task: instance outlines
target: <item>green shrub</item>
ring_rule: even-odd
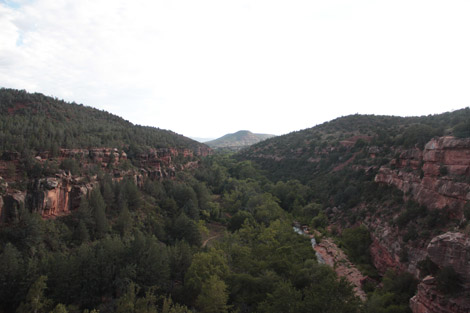
[[[449,294],[454,294],[458,292],[461,288],[460,277],[453,267],[447,266],[438,271],[436,278],[437,282],[437,286],[440,291]]]

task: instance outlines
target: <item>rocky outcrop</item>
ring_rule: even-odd
[[[449,266],[453,267],[462,280],[462,283],[470,285],[470,238],[462,233],[456,232],[448,232],[432,239],[427,248],[428,255],[431,261],[432,261],[440,267],[445,267]]]
[[[427,254],[430,260],[436,264],[439,268],[452,267],[459,276],[461,283],[462,289],[458,294],[450,296],[444,294],[438,290],[436,279],[431,276],[425,277],[418,286],[418,292],[410,301],[410,307],[414,313],[470,313],[470,307],[470,271],[470,238],[462,233],[454,232],[449,232],[432,239],[427,248]]]
[[[375,236],[372,236],[373,240],[370,248],[370,252],[372,260],[373,265],[375,266],[379,273],[383,275],[386,271],[390,269],[399,270],[403,270],[404,266],[400,262],[398,254],[390,252],[386,247],[388,246],[379,240],[381,239]]]
[[[427,276],[418,286],[418,290],[417,295],[410,299],[410,307],[413,313],[470,313],[470,308],[468,305],[468,298],[466,297],[452,298],[439,292],[436,288],[436,282],[435,278],[431,276]]]
[[[453,137],[441,137],[433,139],[425,145],[424,150],[414,149],[402,151],[397,159],[392,160],[389,165],[381,167],[375,178],[376,182],[395,186],[420,204],[432,209],[439,209],[448,208],[455,218],[461,218],[462,210],[466,202],[470,200],[470,186],[467,181],[470,176],[470,139],[457,139]]]
[[[71,210],[77,209],[79,207],[81,198],[87,195],[87,193],[93,189],[94,184],[90,183],[84,183],[72,178],[70,175],[62,174],[55,177],[50,177],[36,180],[32,182],[28,188],[28,191],[26,199],[27,207],[36,212],[47,218],[55,217],[69,214]]]
[[[366,293],[362,289],[362,283],[366,278],[361,273],[349,260],[343,251],[339,248],[336,245],[330,238],[323,238],[320,243],[315,245],[314,248],[315,252],[324,260],[325,264],[330,266],[334,268],[339,277],[343,277],[352,284],[355,293],[361,300],[365,301],[367,298]]]
[[[400,271],[407,271],[417,276],[419,275],[418,266],[418,262],[426,258],[426,246],[418,242],[414,245],[410,245],[403,242],[401,233],[398,227],[390,225],[385,219],[375,216],[369,216],[362,222],[370,231],[372,242],[370,249],[371,261],[381,275],[385,274],[390,269]]]
[[[14,219],[18,217],[20,208],[24,205],[26,196],[26,192],[18,191],[13,191],[5,194],[1,197],[2,199],[0,202],[0,224],[10,220]]]
[[[59,154],[56,158],[52,158],[47,151],[36,154],[35,160],[40,164],[45,164],[46,160],[55,160],[57,164],[66,159],[73,159],[78,161],[82,169],[87,169],[97,165],[110,174],[115,182],[121,181],[126,177],[133,179],[137,186],[142,187],[146,178],[155,179],[170,178],[175,177],[177,171],[197,167],[199,163],[195,156],[211,154],[211,148],[198,147],[196,151],[189,149],[163,148],[153,149],[145,153],[135,156],[133,161],[141,168],[137,169],[128,166],[120,166],[121,162],[127,161],[127,154],[115,148],[71,149],[60,149]],[[96,177],[78,177],[62,171],[53,177],[46,177],[29,181],[27,191],[18,191],[7,187],[3,188],[3,180],[0,181],[0,224],[10,221],[18,215],[18,210],[21,206],[38,213],[45,218],[53,218],[69,214],[73,210],[79,207],[81,198],[94,188],[97,184]],[[18,156],[14,153],[3,153],[4,162],[14,162]],[[15,181],[15,177],[10,177],[11,181]]]

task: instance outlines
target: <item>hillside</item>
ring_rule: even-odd
[[[22,205],[46,218],[66,215],[79,207],[82,196],[88,193],[103,175],[110,175],[115,181],[130,178],[141,186],[146,179],[160,179],[174,176],[185,169],[197,167],[201,156],[206,156],[212,152],[207,146],[170,131],[136,125],[110,113],[81,105],[69,103],[36,93],[32,94],[22,91],[10,89],[0,89],[0,181],[3,185],[0,189],[0,223],[10,220],[19,206]]]
[[[275,135],[263,134],[256,134],[246,130],[242,130],[237,132],[225,135],[217,139],[205,142],[208,146],[215,149],[220,148],[225,148],[234,151],[236,151],[249,146],[270,138],[275,137]]]
[[[254,145],[239,153],[239,158],[252,160],[265,169],[270,177],[276,180],[281,179],[295,178],[307,182],[319,174],[330,172],[337,166],[350,158],[354,152],[359,151],[365,147],[401,147],[405,148],[418,147],[422,149],[427,142],[435,136],[452,135],[459,137],[465,137],[470,136],[470,108],[442,114],[417,117],[405,117],[362,115],[353,115],[339,118],[314,127],[269,139]]]
[[[348,283],[340,279],[332,268],[318,264],[309,239],[293,232],[289,205],[279,203],[284,193],[282,184],[274,185],[247,161],[237,161],[225,154],[211,155],[209,148],[168,131],[136,126],[105,112],[60,101],[40,95],[11,90],[2,90],[0,182],[0,303],[0,312],[80,313],[91,312],[180,312],[263,312],[276,313],[295,312],[360,313],[362,303]],[[307,206],[312,199],[308,195],[306,186],[295,185],[299,190],[296,205]],[[209,229],[217,229],[217,235],[209,233]]]
[[[346,116],[312,128],[263,141],[236,154],[212,153],[208,147],[168,131],[134,125],[108,113],[43,96],[12,90],[1,90],[1,126],[2,146],[0,162],[0,300],[0,312],[132,312],[237,312],[418,313],[465,313],[470,311],[470,203],[470,109],[424,117]]]
[[[38,152],[47,150],[56,155],[60,149],[112,147],[125,150],[130,158],[139,153],[146,152],[150,149],[166,148],[189,149],[195,152],[201,149],[207,150],[206,146],[195,141],[170,131],[158,129],[158,128],[135,125],[119,117],[104,111],[81,105],[70,103],[37,93],[32,94],[24,91],[1,88],[0,93],[0,153],[7,151],[21,152],[27,150]]]
[[[470,187],[470,108],[431,116],[413,117],[396,117],[355,115],[343,117],[312,128],[267,140],[240,152],[236,157],[241,160],[250,160],[273,180],[293,184],[296,179],[308,185],[312,197],[321,204],[325,215],[306,218],[305,222],[315,227],[323,224],[326,217],[332,233],[341,233],[343,229],[362,225],[370,234],[371,241],[367,249],[366,258],[362,260],[364,268],[375,268],[381,276],[389,270],[411,273],[422,282],[418,285],[418,293],[409,301],[413,312],[469,312],[470,303],[465,295],[470,288],[470,276],[464,264],[469,261],[470,241],[470,211],[469,207]]]

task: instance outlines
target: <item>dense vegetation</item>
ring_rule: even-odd
[[[93,108],[66,102],[37,93],[33,94],[17,90],[0,88],[0,154],[5,151],[15,151],[21,153],[25,151],[50,151],[53,155],[58,153],[59,148],[85,148],[110,147],[126,149],[130,156],[148,148],[187,148],[194,149],[201,145],[190,139],[167,130],[162,130],[157,128],[134,125],[120,117]]]
[[[269,139],[252,146],[240,153],[240,159],[249,159],[257,162],[270,178],[275,180],[298,179],[305,183],[317,180],[319,175],[330,173],[340,164],[352,158],[358,163],[364,159],[365,148],[375,147],[380,151],[379,156],[372,165],[377,165],[389,161],[393,156],[387,155],[391,147],[401,147],[405,148],[416,147],[423,148],[425,143],[435,136],[452,135],[459,137],[470,137],[470,108],[441,114],[418,117],[405,117],[362,115],[352,115],[335,119],[312,128]]]
[[[202,159],[198,168],[179,172],[174,178],[161,180],[146,178],[138,187],[134,175],[140,171],[130,162],[120,162],[117,167],[85,166],[75,159],[51,160],[40,163],[33,158],[35,152],[46,150],[56,153],[61,148],[117,147],[127,151],[129,156],[153,147],[199,147],[197,143],[167,131],[133,125],[109,113],[22,91],[2,89],[0,93],[0,152],[18,151],[22,159],[4,170],[19,180],[7,187],[25,191],[28,183],[64,170],[87,181],[97,181],[93,189],[80,203],[80,207],[67,216],[45,220],[33,211],[35,205],[26,201],[0,230],[0,312],[198,312],[330,312],[409,313],[408,303],[416,288],[416,282],[410,274],[389,271],[381,278],[372,265],[369,250],[371,239],[368,228],[358,225],[368,216],[384,218],[405,234],[404,239],[408,243],[433,234],[424,232],[447,223],[446,214],[428,210],[411,201],[404,201],[404,194],[394,188],[376,184],[374,178],[380,167],[395,158],[396,148],[421,147],[433,136],[451,134],[462,137],[470,137],[470,109],[434,116],[409,118],[356,115],[338,119],[314,128],[268,140],[234,156],[220,154]],[[315,229],[318,241],[324,236],[333,237],[356,265],[369,277],[364,286],[369,298],[364,304],[356,297],[350,285],[329,267],[318,263],[307,238],[294,233],[291,226],[294,220]],[[459,290],[459,280],[452,268],[437,269],[430,262],[422,262],[422,272],[436,274],[440,290],[451,295]],[[116,179],[115,172],[124,173],[124,180]]]
[[[292,231],[288,208],[294,203],[297,208],[307,207],[310,200],[307,189],[297,182],[273,184],[265,178],[248,162],[239,163],[230,158],[217,156],[206,160],[204,166],[194,173],[182,173],[174,180],[155,181],[147,180],[141,190],[130,180],[115,182],[103,172],[99,178],[101,187],[94,190],[72,215],[53,220],[44,220],[22,207],[18,216],[12,223],[1,228],[0,285],[1,311],[38,312],[80,312],[97,308],[102,312],[185,312],[192,308],[200,312],[319,312],[360,312],[360,302],[355,297],[350,286],[343,280],[338,280],[333,270],[326,266],[317,264],[308,240]],[[217,222],[229,225],[233,232],[223,234],[211,248],[201,246],[201,236],[209,223]]]

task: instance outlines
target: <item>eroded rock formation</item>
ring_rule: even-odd
[[[432,239],[427,248],[427,253],[430,260],[436,264],[439,268],[452,267],[459,276],[461,286],[461,290],[456,294],[448,295],[438,290],[436,278],[431,276],[425,277],[418,286],[418,292],[410,301],[410,305],[413,313],[470,313],[470,238],[462,233],[454,232],[448,232]]]
[[[391,223],[377,219],[367,218],[365,223],[371,231],[373,239],[371,253],[374,264],[380,273],[389,268],[405,269],[417,277],[421,274],[417,263],[428,258],[441,269],[445,267],[452,267],[461,278],[462,291],[452,295],[445,294],[437,288],[436,278],[432,276],[425,277],[419,285],[417,295],[410,300],[410,305],[414,313],[470,313],[470,239],[464,233],[450,232],[435,237],[431,240],[421,239],[412,244],[403,242],[403,233]],[[430,210],[440,210],[449,218],[459,222],[463,217],[463,209],[470,199],[470,139],[459,139],[447,136],[433,139],[426,144],[423,150],[417,148],[398,151],[398,157],[394,158],[389,164],[381,167],[375,178],[376,182],[394,186],[402,191],[406,200],[413,200]]]
[[[470,139],[457,139],[453,137],[442,137],[433,139],[427,143],[423,151],[416,149],[402,151],[397,159],[392,160],[389,166],[381,167],[374,181],[384,183],[395,186],[420,204],[432,209],[438,209],[449,208],[456,218],[462,217],[462,209],[466,202],[470,200],[470,186],[467,181],[470,174]]]
[[[196,168],[199,163],[193,156],[207,155],[211,153],[210,148],[199,147],[195,152],[189,149],[162,148],[156,149],[134,156],[134,162],[139,168],[120,166],[124,161],[128,162],[126,153],[115,148],[73,149],[61,149],[58,156],[54,158],[47,152],[39,153],[34,159],[41,164],[54,159],[58,163],[66,159],[75,159],[84,170],[97,165],[109,173],[114,181],[120,181],[127,177],[132,179],[141,188],[147,177],[154,179],[170,178],[175,176],[177,171],[189,168]],[[2,188],[4,180],[0,186],[0,223],[4,223],[14,218],[18,213],[18,209],[22,206],[40,214],[45,218],[52,218],[69,214],[71,210],[78,208],[80,204],[80,199],[97,186],[96,175],[92,177],[81,177],[73,176],[68,172],[62,171],[54,176],[30,180],[26,191],[20,191],[6,187]],[[7,157],[5,162],[17,161],[16,153],[3,153]],[[18,178],[10,178],[14,181]]]
[[[79,208],[81,198],[91,191],[96,183],[85,183],[77,179],[73,179],[71,175],[63,174],[56,175],[58,176],[34,180],[28,188],[28,191],[26,199],[27,207],[47,218],[70,214],[71,210]]]

